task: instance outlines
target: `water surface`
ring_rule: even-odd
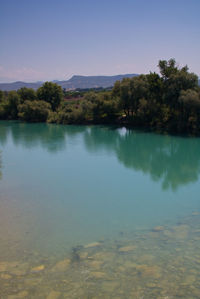
[[[174,137],[104,126],[68,126],[41,124],[27,124],[15,122],[0,122],[0,274],[1,283],[0,297],[7,298],[70,298],[200,298],[200,215],[199,185],[200,163],[200,138]]]

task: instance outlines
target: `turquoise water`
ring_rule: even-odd
[[[118,128],[102,126],[67,126],[44,124],[28,124],[13,122],[0,122],[0,170],[1,174],[0,185],[0,273],[1,271],[1,261],[12,262],[17,260],[19,264],[26,256],[26,263],[36,263],[36,256],[43,257],[47,264],[69,255],[73,248],[87,248],[87,243],[100,242],[101,245],[88,247],[98,249],[105,244],[103,251],[107,250],[110,254],[117,248],[131,246],[133,240],[141,240],[137,245],[139,253],[146,247],[153,254],[154,234],[158,233],[156,241],[162,249],[165,238],[174,238],[166,232],[177,232],[176,226],[180,225],[180,236],[184,235],[186,224],[191,230],[190,235],[199,229],[197,219],[200,208],[200,186],[199,182],[200,168],[200,138],[191,138],[167,136]],[[98,297],[93,286],[93,295],[75,295],[71,294],[68,298],[118,298],[110,290],[104,291],[103,297]],[[164,249],[165,255],[161,257],[164,251],[160,250],[156,257],[168,259],[177,244],[174,243]],[[3,298],[19,289],[16,284],[15,289],[9,289],[8,279],[2,293]],[[141,285],[136,298],[151,298],[150,292],[146,297],[144,292],[145,286]],[[188,247],[188,239],[180,239],[184,248]],[[128,264],[133,257],[128,255],[120,255],[121,259],[126,257]],[[189,276],[199,277],[199,269]],[[73,271],[77,287],[80,279]],[[166,295],[152,298],[177,298]],[[121,298],[132,298],[127,294],[117,296]],[[148,273],[154,270],[139,270],[136,266],[137,271]],[[114,258],[109,269],[117,265]],[[64,299],[61,286],[57,291]],[[28,298],[40,298],[37,296],[29,293]],[[191,250],[199,251],[199,247],[194,245]],[[8,269],[3,274],[11,275]],[[162,226],[154,231],[155,226]],[[129,270],[125,276],[130,276]],[[152,283],[149,289],[154,288]],[[144,237],[146,244],[142,243]],[[123,265],[125,260],[120,260]],[[154,267],[158,264],[154,261]],[[45,263],[40,260],[39,264]],[[90,253],[81,252],[86,255]]]

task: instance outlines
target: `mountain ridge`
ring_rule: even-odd
[[[136,76],[138,76],[138,74],[121,74],[123,75],[106,76],[102,75],[98,76],[92,76],[74,75],[68,80],[58,81],[60,80],[51,80],[51,82],[54,82],[67,90],[71,90],[79,88],[95,88],[102,87],[104,88],[113,86],[114,84],[117,80],[121,80],[124,78],[128,78]],[[31,88],[36,89],[40,87],[44,82],[38,81],[40,82],[31,82],[15,81],[17,82],[5,83],[0,83],[0,90],[6,91],[17,90],[23,87]]]

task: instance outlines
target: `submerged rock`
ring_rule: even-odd
[[[106,262],[109,261],[109,262],[115,257],[115,253],[114,252],[102,251],[98,251],[100,252],[96,252],[91,258],[94,260],[98,260]]]
[[[87,258],[88,257],[88,253],[86,252],[81,252],[80,254],[79,252],[80,259],[83,260]]]
[[[119,283],[115,282],[116,281],[108,282],[107,281],[103,283],[102,286],[102,290],[107,293],[111,293],[117,289],[119,287],[120,287]]]
[[[200,215],[200,212],[194,211],[192,214],[192,216],[196,216]]]
[[[189,226],[184,224],[180,224],[182,225],[173,226],[172,229],[168,230],[164,230],[163,233],[163,235],[169,239],[181,241],[187,238],[188,236],[189,230]]]
[[[156,288],[157,287],[156,283],[147,283],[146,287],[147,286],[149,288]]]
[[[36,277],[38,278],[31,278],[31,279],[27,277],[28,278],[24,280],[24,284],[25,284],[27,288],[30,288],[38,286],[42,281],[42,280],[41,276],[40,278]]]
[[[141,276],[145,278],[146,277],[150,277],[156,279],[160,278],[161,276],[161,272],[159,267],[157,266],[140,265],[139,264],[136,268],[136,269]]]
[[[100,279],[105,277],[105,273],[103,272],[91,272],[90,275],[91,279],[92,278]]]
[[[85,249],[90,248],[97,247],[101,246],[101,243],[99,242],[93,242],[95,243],[91,243],[84,246],[84,248],[87,248]]]
[[[10,295],[6,298],[11,299],[17,299],[26,298],[30,298],[28,296],[28,292],[26,291],[22,291],[16,294]]]
[[[1,262],[0,263],[0,272],[11,271],[14,269],[19,268],[21,268],[28,265],[23,263],[17,262],[7,262],[3,261]]]
[[[39,265],[41,266],[37,266],[31,269],[31,272],[39,272],[44,270],[45,268],[45,266],[43,265]]]
[[[117,251],[124,253],[135,250],[137,247],[138,246],[132,245],[128,245],[130,246],[126,246],[119,248],[119,250]]]
[[[191,284],[195,283],[196,279],[196,276],[194,275],[189,275],[185,277],[184,282],[180,285],[193,285]]]
[[[3,279],[7,280],[12,278],[12,276],[8,274],[2,273],[0,276],[1,279]]]
[[[189,226],[187,225],[181,224],[183,225],[174,226],[173,228],[173,232],[174,238],[179,239],[179,240],[186,239],[188,235],[189,230]]]
[[[102,265],[104,262],[102,261],[98,261],[94,260],[89,262],[89,266],[93,268],[100,269]]]
[[[8,266],[7,271],[11,274],[19,276],[23,276],[26,275],[27,271],[28,272],[29,267],[28,263],[22,263],[12,262],[14,263],[10,263],[9,268]]]
[[[153,228],[152,231],[155,232],[159,232],[164,230],[164,227],[162,226],[157,226]]]
[[[48,295],[46,299],[58,299],[60,297],[61,293],[56,291],[51,291]]]
[[[56,272],[63,272],[67,270],[70,264],[70,259],[65,259],[63,260],[58,262],[51,270],[51,271]]]
[[[0,272],[5,272],[6,271],[8,267],[8,263],[6,262],[0,262]]]

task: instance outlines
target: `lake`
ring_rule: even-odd
[[[200,298],[200,138],[168,136],[108,126],[70,126],[47,124],[30,124],[1,121],[0,128],[0,298],[129,298]]]

